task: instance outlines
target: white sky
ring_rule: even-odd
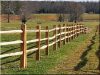
[[[99,0],[1,0],[0,1],[70,1],[81,2],[79,1],[84,2],[85,1],[85,2],[89,1],[94,2],[99,2]]]
[[[67,1],[100,1],[98,0],[64,0]]]
[[[99,0],[32,0],[33,1],[74,1],[79,2],[79,1],[83,2],[83,1],[87,2],[88,1],[92,1],[99,2]],[[30,0],[30,1],[31,1],[31,0]]]
[[[70,1],[81,2],[79,1],[84,2],[82,1],[88,2],[86,1],[95,2],[99,2],[99,0],[0,0],[1,1]]]

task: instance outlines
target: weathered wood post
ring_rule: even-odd
[[[85,28],[84,26],[84,32],[86,35],[87,30],[86,26]]]
[[[84,28],[83,30],[84,27],[82,23],[82,34],[84,34]]]
[[[74,32],[74,25],[72,25],[72,31],[71,29],[72,33],[72,41],[74,38],[74,34],[73,36]]]
[[[78,30],[79,28],[78,33],[79,31],[78,35],[79,37],[80,33],[80,25],[78,23]]]
[[[66,25],[66,33],[67,31],[66,35],[67,39],[66,37],[66,42],[69,42],[69,37],[68,39],[69,33],[68,34],[69,30],[68,25]]]
[[[37,28],[38,32],[36,32],[36,39],[38,39],[38,41],[36,43],[38,50],[36,52],[36,60],[40,60],[40,44],[41,34],[40,29],[41,31],[41,26],[36,26],[36,30]]]
[[[73,30],[73,25],[71,25],[71,35],[74,33],[72,32]],[[71,36],[71,41],[73,37],[74,36]]]
[[[79,34],[80,30],[80,25],[78,23],[78,37],[80,33]]]
[[[56,33],[57,35],[56,25],[54,25],[53,28],[55,28],[54,33],[53,31],[53,36],[55,36],[54,40],[55,44],[53,46],[53,50],[57,50],[57,38]]]
[[[74,35],[75,33],[74,38],[76,38],[76,23],[74,29]]]
[[[71,42],[72,38],[72,24],[70,30],[70,37],[71,35],[70,40]]]
[[[76,23],[74,26],[74,39],[76,36]]]
[[[71,40],[71,24],[69,27],[69,37],[70,35],[69,40],[70,42]]]
[[[85,35],[85,26],[83,26],[83,32]]]
[[[77,38],[79,34],[79,27],[77,23]]]
[[[26,30],[26,24],[22,23],[21,28],[22,31],[21,36],[21,41],[22,39],[23,43],[21,43],[21,51],[23,52],[21,56],[20,64],[20,68],[26,68],[27,66],[27,51],[26,53],[27,48],[26,39],[27,39]]]
[[[72,25],[72,36],[73,34],[72,39],[73,41],[74,37],[74,25]]]
[[[76,30],[76,25],[74,25],[74,39],[76,36],[75,32]]]
[[[80,34],[82,34],[82,24],[80,24]]]
[[[66,28],[65,24],[63,24],[64,30],[63,28],[64,36],[63,45],[67,44],[66,43]]]
[[[80,25],[81,35],[82,33],[82,24],[80,24]]]
[[[75,25],[73,25],[73,40],[75,37]]]
[[[77,25],[75,23],[75,39],[77,36]]]
[[[58,34],[60,34],[59,37],[58,47],[60,48],[61,46],[61,25],[57,26],[59,27]]]
[[[76,33],[77,27],[77,25],[75,23],[75,39],[77,36],[77,31]]]
[[[45,32],[45,36],[47,39],[46,40],[46,44],[47,46],[45,50],[45,54],[48,55],[49,53],[49,33],[48,26],[46,26],[46,30],[48,31]]]
[[[81,24],[79,24],[79,36],[81,33]]]

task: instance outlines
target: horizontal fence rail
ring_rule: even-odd
[[[15,41],[7,42],[0,42],[0,46],[6,45],[10,45],[15,44],[23,43],[23,41],[19,40]]]
[[[27,66],[27,53],[32,52],[36,52],[36,60],[40,60],[40,50],[45,49],[45,52],[47,56],[49,53],[49,47],[52,46],[53,46],[54,51],[55,50],[57,49],[57,44],[59,48],[60,47],[61,47],[62,44],[61,44],[63,41],[63,44],[67,44],[65,43],[68,42],[77,37],[81,34],[85,34],[87,32],[87,28],[82,24],[69,25],[63,24],[63,26],[60,25],[58,26],[55,25],[53,28],[54,29],[49,29],[47,25],[45,30],[41,30],[41,26],[37,26],[36,29],[32,30],[28,30],[26,29],[26,25],[24,24],[21,25],[21,30],[16,30],[4,31],[0,31],[0,34],[4,34],[15,33],[21,33],[21,40],[19,40],[8,42],[0,42],[0,46],[10,45],[15,44],[21,44],[21,51],[12,53],[5,54],[1,54],[0,56],[0,60],[2,58],[13,56],[21,55],[21,59],[20,66],[22,68],[26,68]],[[35,32],[36,34],[36,39],[30,40],[27,41],[27,32]],[[34,43],[32,42],[36,43],[36,48],[31,49],[27,50],[27,44],[30,43]],[[41,38],[41,32],[45,33],[45,38]],[[53,36],[51,37],[49,36],[49,32],[53,32]],[[41,46],[41,42],[44,41],[45,41],[45,45]],[[51,40],[52,40],[54,41],[50,43]]]
[[[67,33],[75,32],[76,30],[79,30],[79,29],[77,29],[72,31],[68,31],[68,32],[62,32],[58,34],[56,36],[55,35],[51,37],[47,38],[40,39],[40,41],[45,41],[47,39],[51,40],[60,35],[67,34]],[[11,42],[0,42],[0,44],[2,47],[3,45],[19,44],[19,43],[23,43],[23,41],[20,40],[12,41]],[[26,43],[32,43],[32,42],[37,42],[38,41],[38,39],[30,40],[29,41],[26,41]],[[81,29],[84,29],[84,28],[81,28]],[[80,32],[77,32],[77,33],[80,33]],[[70,37],[70,36],[67,36]],[[82,31],[81,32],[82,32]],[[72,36],[72,35],[71,35]]]
[[[0,34],[4,34],[13,33],[22,33],[22,30],[10,30],[8,31],[0,31]]]

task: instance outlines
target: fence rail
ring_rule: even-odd
[[[27,66],[27,53],[30,52],[34,52],[35,50],[36,54],[36,60],[40,60],[40,51],[41,49],[45,49],[45,52],[47,56],[49,53],[49,47],[52,46],[53,46],[53,49],[56,50],[57,48],[57,44],[58,42],[58,47],[61,47],[61,42],[63,42],[63,44],[67,44],[65,43],[68,42],[73,39],[77,37],[81,34],[82,34],[86,33],[87,29],[86,28],[83,24],[67,25],[63,24],[63,26],[60,25],[58,26],[55,25],[53,29],[49,29],[47,25],[45,30],[41,30],[41,26],[37,26],[35,30],[28,30],[26,29],[26,25],[21,24],[23,25],[21,25],[21,30],[16,30],[4,31],[0,31],[0,34],[16,33],[21,33],[21,40],[19,40],[8,42],[0,42],[0,46],[8,45],[17,44],[21,44],[21,51],[12,53],[5,54],[1,54],[0,57],[1,58],[12,56],[22,55],[21,56],[21,62],[20,67],[22,68],[26,68]],[[36,34],[36,39],[30,40],[27,41],[27,32],[35,32]],[[28,50],[27,49],[27,44],[30,43],[34,43],[32,42],[36,42],[36,48],[35,48]],[[41,38],[41,32],[42,32],[44,33],[45,31],[45,38]],[[41,46],[41,41],[46,41],[45,45]],[[49,32],[53,32],[53,36],[51,37],[49,37]],[[53,42],[51,43],[48,42],[50,41],[53,40]]]

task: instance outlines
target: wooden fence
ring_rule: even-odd
[[[0,46],[8,45],[17,44],[21,44],[21,51],[7,54],[2,54],[0,55],[0,59],[6,57],[21,55],[20,67],[22,68],[26,68],[27,66],[27,53],[30,52],[34,52],[35,50],[36,54],[36,60],[40,60],[40,51],[41,49],[45,49],[45,54],[48,55],[49,53],[49,47],[52,46],[53,46],[53,50],[57,50],[57,44],[59,48],[60,48],[62,44],[61,45],[61,41],[64,45],[65,44],[73,39],[77,37],[81,34],[87,33],[86,32],[86,27],[82,24],[69,25],[63,24],[63,26],[59,25],[59,26],[54,25],[56,26],[53,26],[53,29],[49,29],[47,25],[45,30],[41,29],[41,26],[36,26],[36,29],[34,30],[28,30],[26,29],[26,25],[24,24],[21,25],[21,30],[16,30],[4,31],[0,31],[0,34],[6,34],[13,33],[11,34],[17,33],[21,33],[21,40],[19,40],[8,42],[0,42]],[[27,32],[35,32],[36,34],[36,39],[32,40],[28,40],[27,42]],[[36,42],[36,48],[35,48],[28,50],[27,49],[27,44],[30,43],[34,43],[32,42]],[[45,38],[41,38],[41,34],[42,32],[45,33]],[[41,45],[40,45],[42,41],[44,41],[47,43],[41,47]],[[49,37],[49,32],[53,32],[53,36],[51,37]],[[51,40],[53,40],[53,42],[51,43],[48,42]]]

